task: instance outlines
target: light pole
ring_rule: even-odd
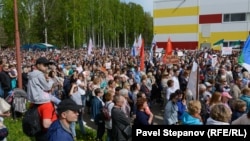
[[[43,15],[45,28],[44,29],[45,42],[47,46],[47,24],[46,11],[45,0],[41,1],[44,3],[42,3],[43,7]]]
[[[14,0],[14,13],[15,29],[15,40],[16,54],[17,70],[18,76],[17,74],[18,78],[18,88],[20,88],[21,90],[22,86],[22,74],[21,70],[22,72],[21,67],[21,59],[20,52],[21,54],[20,49],[20,39],[18,25],[18,13],[17,4],[17,0]]]

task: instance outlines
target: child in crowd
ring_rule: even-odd
[[[41,104],[46,103],[51,101],[56,105],[60,103],[60,99],[56,98],[55,96],[51,95],[51,91],[53,87],[53,80],[52,80],[46,75],[48,67],[49,64],[53,64],[52,63],[48,61],[45,57],[41,57],[36,60],[36,62],[35,67],[33,71],[28,74],[28,84],[27,88],[28,100],[33,103],[36,104]]]
[[[245,101],[238,99],[234,101],[233,104],[233,110],[232,117],[231,121],[233,121],[240,117],[241,116],[246,113],[247,106]]]

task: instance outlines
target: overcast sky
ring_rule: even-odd
[[[150,12],[152,16],[153,14],[153,0],[120,0],[122,3],[124,1],[129,2],[133,2],[141,5],[143,8],[145,12]]]

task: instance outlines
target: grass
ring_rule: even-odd
[[[4,123],[8,129],[9,133],[8,137],[7,138],[8,141],[35,141],[34,138],[31,138],[25,135],[22,131],[22,125],[21,118],[17,118],[17,120],[14,120],[10,117],[4,119]],[[80,130],[78,124],[76,124],[76,130],[77,140],[75,141],[94,141],[96,136],[96,130],[95,130],[88,128],[85,127],[87,134],[88,135],[84,135],[86,136],[81,135]],[[107,137],[106,136],[105,134],[103,138]]]

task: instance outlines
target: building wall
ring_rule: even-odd
[[[250,23],[249,4],[250,4],[249,0],[211,0],[207,1],[203,0],[159,0],[154,2],[154,28],[155,38],[157,42],[158,47],[165,47],[168,38],[170,37],[172,41],[174,48],[179,48],[194,49],[198,47],[203,43],[208,43],[212,44],[223,38],[225,42],[240,40],[244,42],[249,34]],[[231,14],[233,13],[246,13],[246,21],[224,22],[224,14]]]
[[[198,41],[197,43],[198,37],[198,32],[199,28],[198,24],[199,16],[198,17],[199,10],[198,3],[197,5],[198,0],[189,0],[185,1],[181,0],[182,1],[178,0],[174,1],[154,1],[154,32],[158,47],[165,47],[168,39],[170,37],[174,48],[190,48],[190,49],[195,46],[196,48],[198,45]]]

